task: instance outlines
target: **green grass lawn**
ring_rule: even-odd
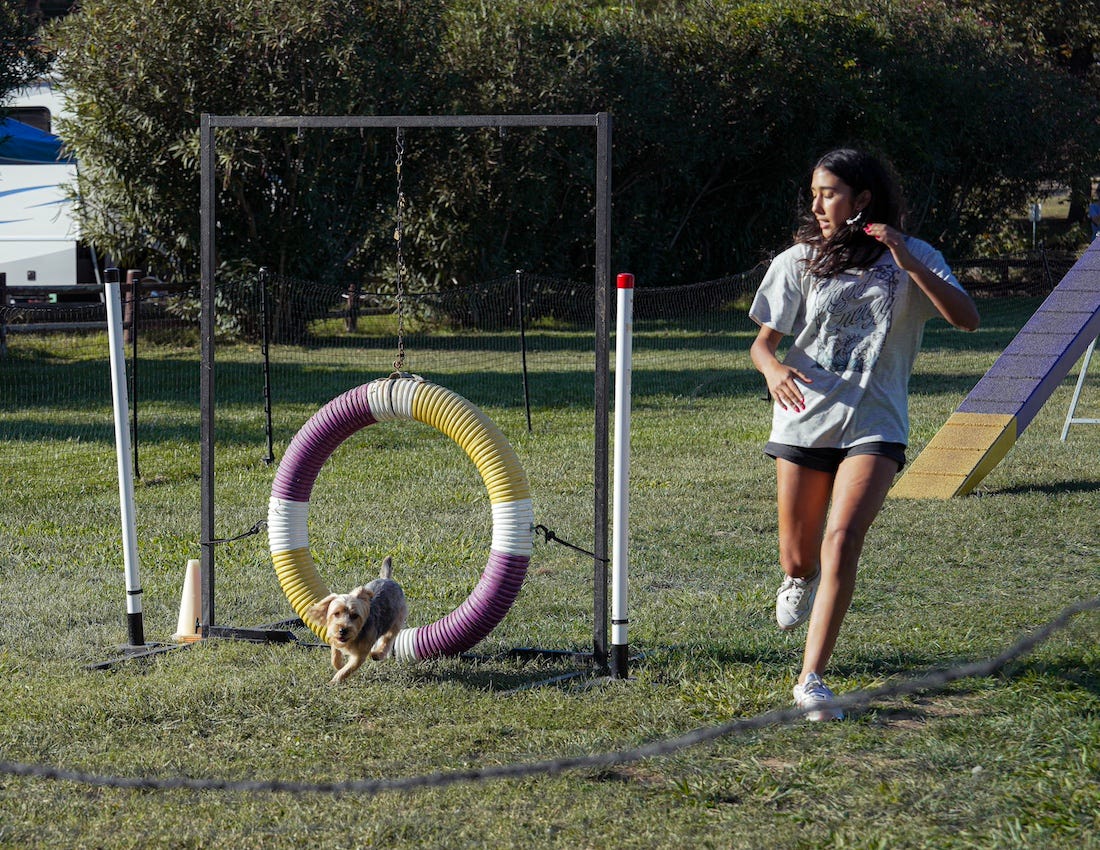
[[[803,635],[779,633],[771,617],[778,570],[773,469],[761,452],[770,416],[747,356],[748,337],[640,329],[635,345],[631,488],[631,647],[640,654],[628,682],[582,676],[546,688],[526,686],[578,669],[566,660],[516,660],[509,648],[591,649],[592,561],[565,547],[537,540],[528,581],[508,616],[471,658],[370,665],[341,688],[330,687],[327,651],[304,646],[215,641],[94,672],[127,639],[117,484],[108,404],[98,391],[47,404],[38,395],[48,381],[104,368],[99,360],[38,355],[1,375],[12,403],[0,411],[0,451],[0,760],[108,776],[334,783],[420,776],[616,751],[789,706]],[[781,725],[618,766],[371,794],[119,789],[0,774],[0,847],[176,847],[1065,848],[1100,847],[1100,619],[1093,611],[994,676],[964,680],[937,691],[880,701],[840,723]],[[854,602],[827,679],[838,693],[877,687],[935,668],[984,659],[1100,589],[1100,426],[1076,426],[1065,444],[1058,439],[1072,388],[1069,378],[974,495],[946,502],[890,500],[871,531]],[[362,582],[392,553],[417,626],[436,620],[466,598],[484,565],[492,523],[479,474],[452,441],[416,422],[373,425],[343,443],[321,473],[310,503],[310,538],[318,568],[335,589]],[[509,436],[531,479],[536,519],[565,540],[590,546],[593,520],[592,354],[588,341],[563,333],[533,339],[531,432],[513,381],[490,360],[456,368],[444,349],[418,352],[412,369],[469,397]],[[175,628],[185,561],[199,555],[198,365],[194,349],[181,345],[146,352],[137,506],[146,638],[166,642]],[[232,364],[252,353],[227,346],[219,379],[216,534],[230,537],[265,517],[274,469],[263,464],[263,417]],[[931,328],[912,384],[913,458],[976,383],[1028,313],[968,336]],[[244,627],[291,617],[260,535],[218,548],[217,620]],[[321,402],[385,371],[349,351],[320,352],[288,368],[305,377],[274,409],[277,453]],[[1092,381],[1082,404],[1097,407]]]

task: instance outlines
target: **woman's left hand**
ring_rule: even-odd
[[[868,223],[863,229],[865,233],[886,245],[891,252],[898,266],[907,271],[912,270],[914,259],[906,244],[905,235],[895,228],[885,224],[875,223]]]
[[[971,331],[979,327],[980,319],[976,306],[968,294],[958,286],[953,286],[927,267],[911,253],[907,245],[905,235],[889,225],[869,222],[863,229],[868,235],[886,245],[891,252],[895,262],[929,297],[942,317],[954,326],[961,329]]]

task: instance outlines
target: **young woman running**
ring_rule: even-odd
[[[927,320],[937,314],[959,329],[974,331],[980,322],[977,308],[935,248],[901,232],[903,207],[896,180],[885,163],[862,151],[842,149],[825,154],[812,170],[809,205],[793,246],[774,259],[755,297],[749,314],[761,327],[751,347],[752,362],[764,377],[774,402],[772,430],[764,452],[776,461],[780,565],[786,576],[776,597],[776,616],[780,629],[792,630],[809,618],[802,667],[794,691],[796,705],[809,709],[808,720],[841,719],[843,713],[831,706],[836,696],[821,680],[854,593],[857,565],[867,532],[880,510],[893,479],[904,464],[908,430],[908,383]],[[776,357],[783,336],[792,337],[784,360]]]

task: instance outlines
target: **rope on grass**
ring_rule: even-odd
[[[559,774],[567,771],[610,767],[668,755],[720,738],[771,727],[794,725],[811,709],[789,708],[691,731],[682,735],[653,742],[638,747],[592,755],[435,773],[392,779],[354,780],[339,782],[302,782],[278,780],[236,780],[220,779],[121,777],[85,773],[43,766],[0,761],[0,774],[49,780],[73,782],[90,786],[150,790],[211,790],[252,793],[279,792],[297,794],[317,793],[374,795],[384,792],[443,787],[463,783]],[[1100,596],[1067,606],[1053,619],[992,658],[948,668],[939,668],[921,675],[876,688],[857,691],[836,697],[836,707],[847,711],[866,708],[874,702],[922,692],[938,693],[950,684],[963,679],[988,676],[1027,654],[1066,626],[1079,614],[1100,609]]]

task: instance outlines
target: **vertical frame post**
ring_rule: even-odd
[[[262,461],[270,467],[274,462],[272,401],[272,385],[270,363],[270,342],[272,327],[268,289],[269,276],[266,268],[259,268],[258,280],[260,289],[261,321],[261,348],[263,364],[263,387],[265,419],[266,453]],[[349,306],[357,296],[356,291],[350,291]]]
[[[594,479],[595,493],[594,550],[595,555],[594,606],[594,658],[597,666],[606,672],[608,663],[608,546],[609,524],[609,413],[610,393],[609,360],[610,355],[611,243],[611,144],[612,122],[610,113],[598,113],[596,117],[597,152],[596,161],[595,276],[595,461]]]
[[[8,300],[6,274],[5,272],[0,272],[0,357],[5,357],[7,353],[7,314]]]
[[[201,117],[200,141],[201,184],[200,188],[201,292],[200,331],[201,341],[200,394],[201,439],[200,446],[201,490],[200,509],[201,521],[201,632],[203,637],[208,637],[215,620],[214,595],[214,473],[215,417],[214,350],[215,346],[214,295],[215,260],[214,242],[215,226],[215,165],[214,130],[209,115],[203,113]]]
[[[527,365],[526,325],[525,310],[525,292],[523,282],[523,270],[516,269],[515,274],[516,287],[515,288],[517,319],[519,327],[521,361],[522,379],[526,422],[528,433],[532,431],[529,376]]]
[[[129,394],[132,411],[130,423],[133,463],[133,474],[136,480],[141,478],[139,456],[138,413],[138,342],[140,298],[140,280],[142,276],[142,270],[127,270],[126,279],[127,298],[124,303],[123,324],[124,341],[131,344],[130,390]]]

